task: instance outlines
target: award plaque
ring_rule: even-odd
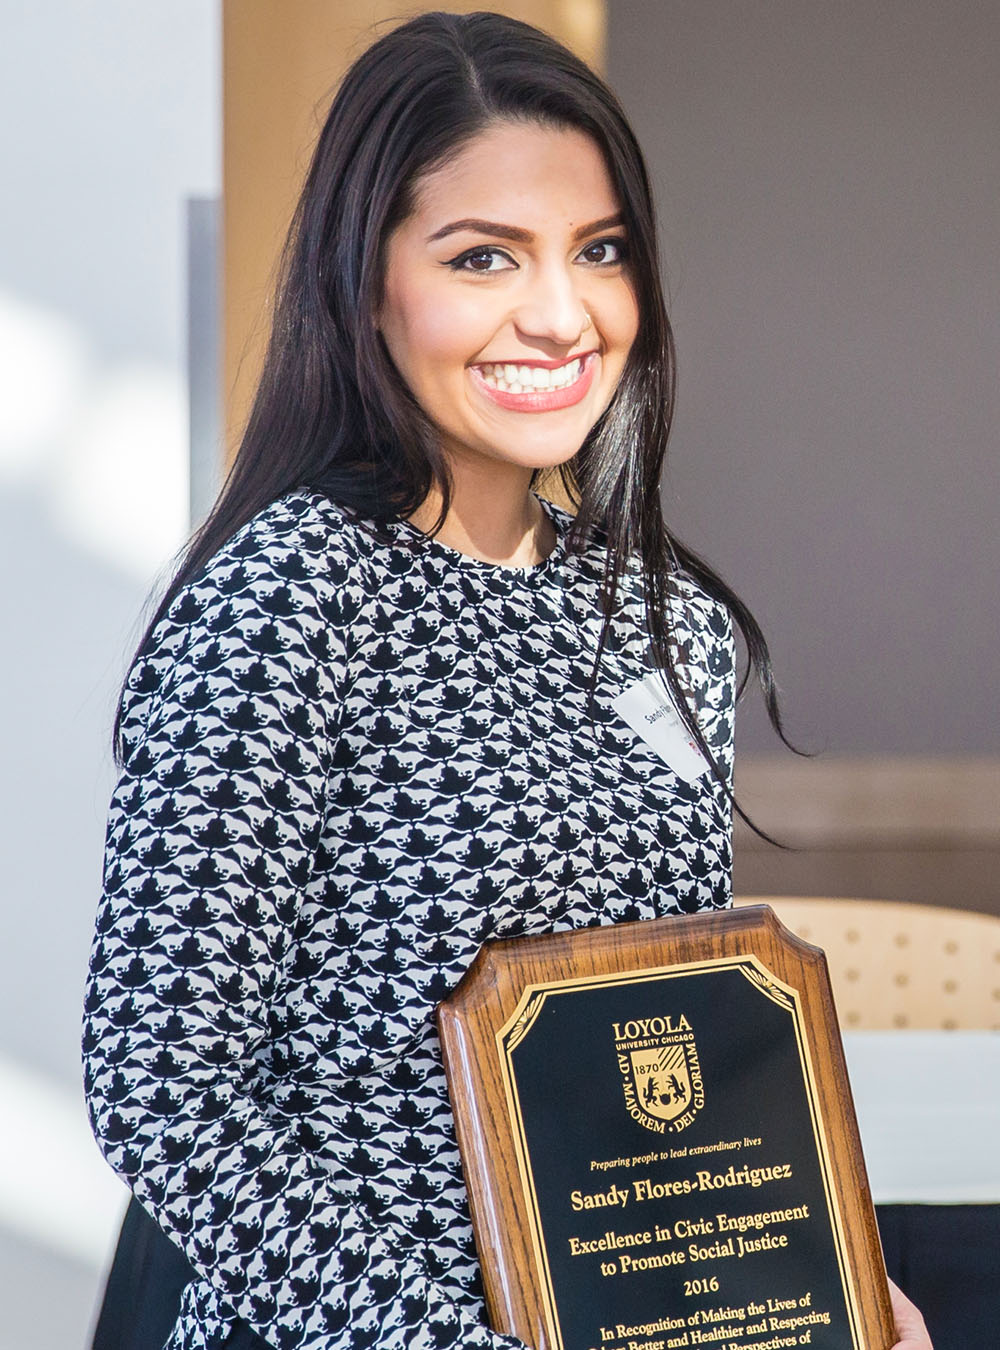
[[[882,1257],[823,953],[785,930],[767,906],[622,924],[485,944],[455,992],[439,1007],[438,1020],[491,1323],[539,1350],[773,1350],[802,1345],[821,1350],[889,1350],[895,1339]]]

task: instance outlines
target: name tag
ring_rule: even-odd
[[[625,690],[613,700],[612,706],[629,727],[681,778],[688,782],[694,782],[708,771],[709,765],[682,720],[658,675],[651,673]]]

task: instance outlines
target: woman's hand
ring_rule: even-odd
[[[916,1307],[890,1279],[889,1288],[898,1341],[892,1350],[933,1350],[930,1338],[926,1329],[922,1315]]]

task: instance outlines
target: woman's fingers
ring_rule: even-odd
[[[898,1341],[893,1350],[933,1350],[932,1345],[921,1314],[916,1307],[890,1279],[889,1288]]]

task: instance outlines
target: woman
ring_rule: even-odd
[[[753,620],[717,577],[664,532],[657,492],[672,401],[672,348],[657,274],[653,217],[642,159],[613,95],[566,50],[523,24],[482,14],[423,16],[379,40],[347,74],[322,133],[288,242],[270,350],[240,454],[219,505],[192,544],[138,651],[118,711],[121,779],[113,799],[84,1038],[92,1123],[110,1161],[194,1266],[170,1350],[269,1345],[309,1348],[517,1345],[487,1328],[432,1013],[487,938],[728,905],[733,668],[729,614],[741,628],[779,730],[764,645]],[[612,704],[659,669],[681,713],[667,762],[630,729]],[[538,473],[559,470],[580,498],[575,520],[531,494]]]

